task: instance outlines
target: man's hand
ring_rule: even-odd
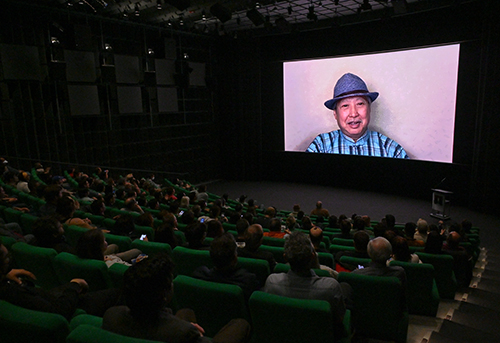
[[[73,279],[69,282],[73,282],[79,284],[81,288],[81,293],[85,293],[88,289],[89,287],[87,282],[83,279],[82,279],[77,278]]]
[[[31,279],[36,280],[36,278],[34,274],[26,270],[22,269],[12,269],[7,275],[7,279],[8,279],[15,282],[20,285],[22,282],[21,277],[25,276]]]
[[[205,332],[205,331],[199,324],[191,322],[191,324],[197,328],[200,333],[200,337],[201,335],[203,338],[203,336]]]

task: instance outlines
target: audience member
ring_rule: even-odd
[[[316,207],[314,210],[312,210],[310,214],[313,215],[317,216],[328,217],[330,216],[329,211],[325,209],[322,206],[322,202],[317,200]]]
[[[334,278],[328,277],[319,277],[310,267],[318,265],[317,255],[308,236],[299,231],[294,231],[285,239],[284,254],[284,258],[290,265],[290,270],[286,273],[275,273],[270,275],[267,279],[263,290],[268,293],[294,298],[304,299],[325,300],[329,302],[331,306],[336,329],[340,336],[343,331],[342,322],[346,307],[344,301],[345,297],[349,297],[352,292],[348,284],[339,284]]]
[[[425,242],[421,240],[416,240],[414,237],[417,225],[415,223],[411,222],[407,222],[404,229],[405,233],[405,237],[407,241],[408,246],[420,247],[424,247],[425,246]]]
[[[309,230],[309,237],[314,248],[316,252],[328,252],[326,249],[321,247],[321,243],[323,242],[323,231],[320,227],[315,226]]]
[[[183,246],[191,249],[204,250],[210,250],[210,245],[205,243],[204,241],[206,237],[207,229],[206,224],[199,222],[194,222],[186,227],[185,233],[185,237],[187,241]]]
[[[38,218],[33,224],[32,228],[35,239],[32,243],[33,245],[46,248],[51,248],[55,250],[59,253],[64,252],[74,253],[74,250],[66,240],[64,233],[64,229],[60,222],[53,216]]]
[[[406,262],[417,263],[422,263],[419,258],[417,254],[411,254],[406,239],[400,236],[395,236],[390,240],[392,248],[392,252],[393,252],[391,260]]]
[[[73,316],[77,308],[83,309],[87,314],[98,316],[102,316],[108,308],[119,304],[120,295],[120,291],[116,289],[109,289],[96,292],[85,293],[89,286],[84,279],[73,279],[68,283],[62,285],[54,289],[48,290],[39,287],[35,287],[32,280],[36,280],[36,275],[24,269],[10,269],[10,262],[8,250],[0,242],[0,299],[4,300],[17,306],[37,311],[59,314],[63,316],[69,321]]]
[[[179,310],[175,316],[171,309],[167,307],[171,300],[173,295],[172,283],[174,266],[168,256],[160,256],[155,258],[145,259],[131,267],[124,274],[124,295],[126,306],[117,306],[111,308],[104,314],[102,328],[126,336],[157,341],[186,343],[191,342],[211,342],[203,336],[204,330],[197,324],[194,312],[190,310]],[[250,326],[244,319],[233,319],[213,337],[213,342],[245,342],[249,339]]]
[[[245,219],[241,218],[236,223],[236,227],[237,235],[236,240],[238,247],[242,247],[241,248],[245,246],[245,233],[246,229],[250,226],[249,222]]]
[[[104,261],[109,268],[116,263],[122,264],[130,266],[133,259],[135,259],[143,253],[138,249],[131,249],[120,253],[117,244],[108,244],[103,233],[100,229],[86,231],[79,239],[76,248],[76,255],[81,258],[86,259],[91,259]]]
[[[270,222],[269,227],[268,227],[270,231],[268,232],[264,232],[264,236],[268,237],[277,238],[284,238],[284,236],[288,233],[290,233],[288,231],[282,232],[281,229],[281,220],[277,218],[273,218]]]
[[[236,242],[232,234],[227,233],[219,237],[215,238],[210,247],[210,256],[215,267],[211,269],[205,266],[198,267],[193,274],[193,277],[209,281],[236,285],[241,287],[244,293],[246,299],[249,299],[251,293],[261,287],[259,284],[255,274],[251,273],[244,269],[237,267],[238,259]]]
[[[262,250],[259,250],[259,248],[262,244],[263,238],[263,230],[260,224],[254,224],[247,227],[244,233],[244,247],[238,249],[237,253],[239,257],[244,257],[261,259],[269,261],[270,271],[272,272],[277,264],[275,260],[274,255],[270,252]],[[242,219],[243,220],[246,222],[246,220]]]
[[[221,222],[217,220],[212,220],[207,223],[207,237],[214,238],[222,236],[224,234],[224,230]]]
[[[340,262],[341,256],[346,256],[360,258],[369,258],[368,251],[367,253],[367,248],[370,238],[367,232],[363,230],[360,230],[355,233],[353,238],[355,251],[339,251],[335,256],[335,260],[338,264],[344,268],[352,271],[357,268],[357,266]]]
[[[89,229],[94,229],[96,228],[88,218],[82,219],[74,216],[75,211],[80,207],[78,202],[69,196],[63,196],[57,200],[56,211],[55,217],[62,223],[68,225],[73,225]]]
[[[461,237],[460,234],[455,231],[449,232],[449,234],[443,246],[442,250],[447,254],[451,255],[454,260],[454,270],[458,285],[462,287],[468,287],[471,281],[472,277],[472,272],[473,268],[472,261],[472,257],[467,251],[464,247],[460,246]]]
[[[414,235],[414,239],[423,241],[425,243],[427,239],[427,235],[429,230],[428,222],[423,219],[420,218],[417,222],[417,230]]]
[[[255,217],[254,222],[256,224],[260,224],[263,228],[268,229],[270,228],[271,223],[272,219],[274,219],[276,214],[276,210],[272,207],[268,207],[265,212],[265,216],[259,216]]]

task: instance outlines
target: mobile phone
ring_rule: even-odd
[[[144,240],[147,236],[148,235],[145,234],[141,235],[140,240]]]
[[[205,218],[201,218],[200,221],[202,224],[205,220]]]
[[[358,265],[358,269],[363,269],[366,268],[362,265]]]
[[[179,216],[182,216],[184,213],[184,211],[180,211],[179,214]]]

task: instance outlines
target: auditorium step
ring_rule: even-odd
[[[452,340],[448,342],[462,342],[466,343],[475,342],[498,342],[500,338],[499,336],[486,332],[482,331],[478,329],[448,320],[444,320],[439,331],[439,337],[445,337]],[[429,338],[429,343],[442,342],[437,340],[435,341]]]

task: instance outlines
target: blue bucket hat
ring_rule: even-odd
[[[377,92],[369,92],[365,83],[361,78],[356,75],[350,73],[346,73],[338,80],[334,88],[333,99],[328,100],[324,104],[328,109],[334,110],[337,101],[346,98],[356,96],[366,96],[370,98],[372,102],[378,97],[379,93]]]

